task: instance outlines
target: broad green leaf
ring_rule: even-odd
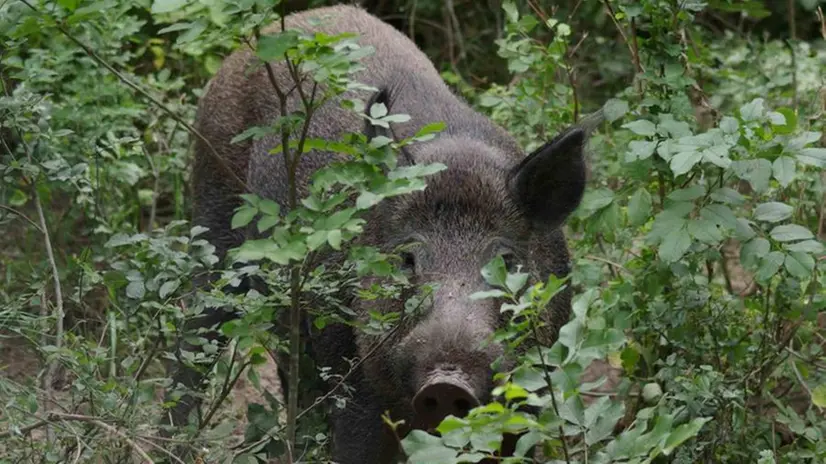
[[[754,218],[759,221],[770,222],[780,222],[792,216],[793,208],[790,206],[780,202],[768,202],[757,205],[754,211]]]
[[[623,117],[629,110],[629,106],[627,102],[623,100],[613,98],[608,100],[605,104],[603,108],[603,113],[606,119],[609,123],[613,122]]]
[[[768,188],[772,172],[772,163],[765,159],[752,159],[746,160],[736,161],[732,163],[732,167],[735,173],[742,179],[747,180],[755,191],[762,192]]]
[[[802,226],[795,224],[789,224],[787,225],[783,225],[777,226],[770,232],[770,236],[775,240],[781,242],[785,242],[799,240],[808,240],[814,237],[813,233],[808,229]]]
[[[169,295],[176,291],[179,286],[180,286],[181,282],[178,278],[167,282],[166,282],[161,286],[159,290],[159,294],[160,298],[165,298]]]
[[[734,229],[738,227],[737,218],[736,216],[729,206],[721,204],[711,204],[701,209],[700,216],[709,220],[717,224],[722,227],[729,229]]]
[[[684,151],[678,153],[671,158],[670,162],[670,166],[675,176],[679,176],[688,172],[698,163],[702,160],[703,154],[698,151]]]
[[[818,241],[814,240],[808,240],[789,244],[784,244],[784,248],[789,251],[809,253],[816,254],[823,253],[825,248],[823,244]]]
[[[795,176],[796,166],[795,161],[793,158],[786,156],[781,156],[776,159],[772,165],[773,175],[776,180],[785,188],[791,183]]]
[[[752,227],[752,225],[750,221],[744,218],[738,216],[737,221],[734,233],[734,238],[742,242],[747,241],[755,237],[756,233]]]
[[[629,143],[629,151],[626,156],[626,161],[629,162],[648,159],[654,152],[657,146],[657,142],[651,141],[640,141],[636,140]]]
[[[741,205],[745,202],[745,197],[737,191],[727,187],[723,187],[713,191],[710,196],[712,200],[719,202],[728,204],[736,206]]]
[[[456,463],[457,450],[452,449],[445,446],[440,438],[430,435],[426,432],[421,430],[412,430],[401,442],[402,447],[408,459],[409,464],[427,464],[440,463],[451,464]]]
[[[736,119],[729,116],[725,116],[720,120],[719,128],[724,132],[728,134],[734,134],[738,132],[739,128],[739,123]]]
[[[336,229],[328,231],[327,236],[327,240],[331,247],[336,250],[340,250],[342,241],[342,234],[340,229]]]
[[[729,147],[726,145],[715,145],[702,151],[704,161],[709,162],[719,167],[726,169],[733,163],[729,157]]]
[[[628,215],[629,223],[635,226],[643,224],[649,219],[651,218],[652,210],[652,198],[649,192],[644,188],[639,188],[631,198],[628,205]]]
[[[688,136],[692,135],[689,124],[683,121],[678,121],[672,118],[662,118],[656,129],[662,133],[666,132],[662,135],[670,136],[676,138]]]
[[[696,418],[688,423],[678,426],[674,431],[670,433],[663,448],[663,454],[668,455],[676,448],[688,440],[696,436],[705,423],[711,421],[712,417],[704,417],[700,418]]]
[[[656,128],[655,124],[650,121],[646,120],[637,120],[624,124],[622,127],[630,130],[638,135],[645,136],[652,136],[656,135]]]
[[[805,148],[800,150],[796,158],[802,163],[820,168],[826,168],[826,148]]]
[[[254,207],[248,206],[241,206],[232,217],[231,225],[232,229],[236,229],[247,226],[258,213],[258,209]]]
[[[779,251],[773,251],[766,256],[762,261],[755,275],[755,279],[760,282],[765,282],[775,275],[783,264],[785,260],[785,255]]]
[[[826,408],[826,384],[822,384],[812,389],[812,400],[813,404],[821,408]]]
[[[257,223],[257,228],[259,233],[262,233],[270,229],[276,225],[281,221],[279,216],[268,215],[261,218]]]
[[[740,109],[740,115],[743,120],[747,122],[751,121],[755,121],[763,118],[765,113],[764,100],[763,98],[757,98],[744,105]]]
[[[154,14],[168,13],[176,11],[180,9],[188,3],[188,0],[154,0],[150,11]]]
[[[762,258],[768,254],[770,250],[770,242],[763,238],[757,237],[742,245],[740,253],[740,260],[743,265],[748,268],[752,268],[758,264]]]
[[[793,276],[799,279],[804,279],[811,276],[815,265],[815,261],[809,254],[800,252],[791,252],[785,257],[784,265],[787,271]]]
[[[790,134],[794,132],[797,127],[798,121],[797,115],[792,108],[779,108],[776,113],[770,113],[770,117],[773,125],[775,126],[774,131],[779,134]],[[782,123],[778,115],[782,116]]]
[[[665,236],[659,247],[659,254],[662,260],[668,263],[676,262],[684,255],[691,245],[691,237],[687,229],[688,228],[680,228]]]
[[[258,207],[263,214],[268,215],[274,216],[278,216],[280,212],[280,205],[274,201],[267,199],[262,199],[258,205]]]
[[[262,60],[267,62],[284,60],[286,52],[299,44],[299,37],[297,31],[291,30],[286,30],[272,35],[265,35],[260,37],[256,50],[257,56]]]
[[[695,184],[690,187],[673,191],[673,192],[668,195],[667,198],[674,201],[692,201],[705,195],[705,187],[699,184]]]
[[[145,286],[143,280],[136,280],[129,283],[126,288],[126,293],[127,297],[132,299],[139,300],[143,299],[145,292]]]
[[[485,281],[492,286],[502,288],[507,288],[507,269],[502,255],[498,255],[482,268],[481,273]]]
[[[704,218],[700,218],[688,222],[688,231],[691,235],[691,236],[700,241],[707,243],[716,244],[723,240],[723,235],[716,223]]]

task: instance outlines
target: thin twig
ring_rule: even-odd
[[[603,0],[603,4],[605,5],[608,14],[629,50],[636,72],[639,73],[644,72],[644,70],[639,59],[638,51],[634,45],[637,41],[632,42],[628,37],[616,18],[616,15],[611,5],[610,0]]]
[[[553,409],[556,416],[559,417],[559,409],[556,398],[551,377],[548,371],[541,345],[537,345],[536,347],[539,355],[540,361],[543,367],[543,371],[546,383],[550,391],[549,392],[551,399]],[[562,425],[560,424],[558,427],[561,442],[566,463],[570,464],[570,457]],[[531,326],[534,338],[538,341],[539,339],[538,332],[536,326],[536,322],[532,321]]]
[[[159,195],[160,173],[145,145],[142,144],[141,147],[144,154],[151,169],[154,180],[153,189],[151,197],[150,214],[147,230],[151,231],[154,229],[157,205],[157,199]]]
[[[20,432],[27,432],[45,426],[54,422],[64,421],[69,422],[84,422],[92,424],[100,428],[121,438],[143,459],[145,463],[154,464],[154,462],[142,447],[120,430],[96,417],[77,414],[73,414],[54,412],[48,414],[47,418],[25,427],[20,430]],[[13,431],[10,430],[0,433],[0,438],[5,438],[12,435]]]
[[[806,383],[798,369],[796,363],[793,359],[789,359],[789,363],[795,375],[801,386],[806,392],[814,405],[819,409],[817,410],[821,412],[824,410],[819,406],[818,406],[814,400],[814,394]]]
[[[13,208],[0,204],[0,208],[14,214],[19,217],[26,221],[40,232],[44,233],[43,229],[35,222],[27,216],[21,212]]]
[[[622,265],[613,261],[598,256],[592,255],[586,255],[585,258],[597,261],[599,261],[614,267],[623,271],[630,274],[634,274]]]

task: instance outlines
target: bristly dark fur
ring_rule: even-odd
[[[397,443],[380,420],[384,410],[414,426],[418,421],[411,408],[411,398],[434,369],[450,369],[463,374],[474,395],[483,401],[489,397],[493,373],[491,366],[504,352],[497,343],[484,343],[503,322],[497,300],[469,300],[468,295],[487,288],[479,269],[498,254],[508,254],[539,280],[551,273],[564,277],[569,271],[569,256],[560,226],[578,205],[585,185],[584,132],[576,128],[566,131],[528,157],[510,135],[452,93],[428,58],[403,34],[357,7],[335,5],[286,17],[287,27],[336,34],[355,31],[362,46],[372,46],[376,52],[363,60],[364,69],[354,79],[379,90],[371,95],[355,92],[344,97],[367,99],[369,106],[382,102],[396,114],[410,114],[410,121],[391,126],[390,139],[410,137],[424,124],[443,120],[447,129],[434,140],[412,145],[403,154],[405,163],[444,163],[449,169],[428,178],[426,190],[384,201],[371,212],[359,242],[390,251],[398,244],[415,243],[408,260],[414,283],[438,282],[431,304],[371,356],[367,356],[379,338],[343,325],[331,325],[310,335],[314,361],[343,376],[351,367],[342,357],[364,357],[362,365],[348,377],[353,394],[343,409],[331,408],[332,458],[341,464],[390,463],[398,454]],[[276,136],[231,145],[230,139],[252,125],[264,125],[279,117],[279,103],[266,73],[260,67],[250,70],[257,60],[250,51],[241,49],[227,58],[200,101],[196,126],[255,194],[278,201],[286,212],[289,182],[282,158],[268,152],[280,142]],[[196,141],[193,173],[194,223],[209,227],[206,237],[222,255],[256,233],[254,229],[234,230],[229,226],[234,209],[240,204],[237,186],[229,180],[201,141]],[[318,109],[310,125],[309,138],[339,139],[344,133],[362,131],[371,138],[385,133],[332,100]],[[544,314],[538,342],[550,346],[570,314],[570,289],[555,297]],[[313,171],[341,158],[334,153],[310,152],[303,157],[296,172],[300,195],[305,195]],[[365,320],[369,311],[404,311],[403,300],[364,301],[353,298],[351,308]],[[284,88],[294,84],[284,63],[272,63],[275,78]],[[187,396],[173,413],[173,420],[180,424],[195,401]],[[178,369],[174,379],[194,387],[201,377],[185,369]],[[205,324],[224,322],[232,312],[209,312]],[[287,104],[290,112],[301,108],[294,91]],[[277,32],[278,24],[263,33]],[[511,359],[499,364],[506,369]],[[365,285],[378,280],[366,278]]]

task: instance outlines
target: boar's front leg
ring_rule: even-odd
[[[399,446],[391,431],[383,422],[381,417],[385,408],[383,403],[368,385],[361,375],[357,375],[360,379],[354,384],[353,397],[347,400],[346,406],[342,409],[334,409],[331,414],[331,422],[333,447],[332,454],[333,461],[339,464],[394,464],[399,454]]]

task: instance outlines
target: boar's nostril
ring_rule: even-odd
[[[431,378],[419,391],[413,399],[413,408],[418,422],[428,429],[436,427],[448,415],[459,417],[465,417],[471,409],[480,403],[472,392],[470,387],[462,378],[461,373],[455,372],[442,373]]]

